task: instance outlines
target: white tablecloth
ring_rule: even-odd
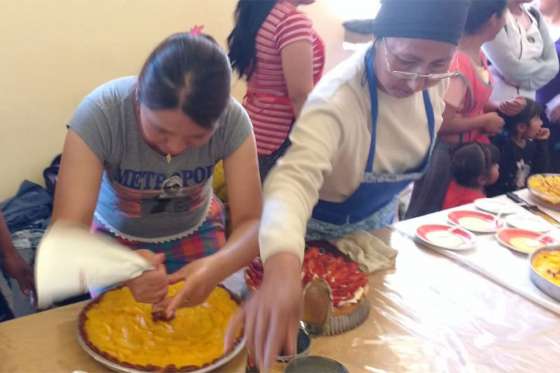
[[[530,269],[528,256],[516,253],[504,247],[497,242],[494,234],[477,234],[476,243],[474,250],[460,251],[438,250],[441,254],[459,262],[514,292],[560,315],[560,303],[543,293],[531,282],[529,277]],[[415,238],[416,229],[421,225],[434,223],[438,224],[447,223],[447,216],[451,209],[396,223],[394,227],[398,232],[411,238]],[[549,209],[544,210],[560,221],[560,212]],[[477,210],[472,204],[453,209],[454,210]],[[526,200],[530,199],[528,191],[524,190],[517,193],[519,196]],[[506,196],[499,196],[498,198],[513,204]],[[555,231],[550,234],[560,237],[560,231]],[[530,213],[525,210],[520,208],[520,213]]]

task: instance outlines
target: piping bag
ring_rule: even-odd
[[[61,222],[52,225],[45,234],[38,248],[35,263],[35,280],[38,308],[42,309],[50,306],[55,302],[86,293],[91,290],[107,288],[128,280],[140,276],[143,272],[154,269],[151,263],[130,249],[109,238],[91,233],[82,227]]]

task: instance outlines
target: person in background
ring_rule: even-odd
[[[550,129],[544,128],[541,118],[541,108],[535,101],[527,99],[526,107],[518,114],[511,116],[504,115],[505,123],[505,133],[493,139],[493,143],[497,146],[501,153],[500,168],[500,176],[495,184],[486,188],[490,197],[521,189],[526,187],[527,178],[534,173],[548,172],[550,162],[547,141],[550,135]]]
[[[0,268],[9,276],[16,280],[21,291],[27,296],[32,297],[34,292],[34,277],[32,268],[18,253],[12,242],[11,235],[5,221],[4,216],[0,211]],[[13,318],[13,314],[8,305],[8,303],[0,290],[0,321],[7,320]]]
[[[235,26],[228,38],[229,56],[233,68],[241,77],[247,80],[247,91],[243,104],[251,119],[256,139],[260,172],[262,181],[289,145],[289,134],[295,120],[299,115],[310,91],[321,77],[325,62],[325,55],[323,43],[306,15],[298,10],[299,6],[314,3],[314,0],[240,0],[235,11]]]
[[[411,12],[411,0],[384,0],[372,27],[374,42],[337,66],[321,79],[308,98],[290,136],[292,144],[271,172],[264,185],[264,205],[259,234],[260,254],[265,267],[261,286],[246,303],[243,309],[232,321],[227,346],[231,347],[236,328],[244,321],[248,351],[260,368],[266,371],[282,349],[289,355],[294,353],[302,299],[301,268],[306,240],[334,241],[364,231],[378,229],[394,223],[400,192],[413,181],[418,179],[426,170],[441,122],[445,104],[443,99],[450,74],[448,70],[464,27],[470,0],[420,0]]]
[[[542,116],[544,126],[550,130],[549,148],[551,161],[550,168],[550,172],[560,173],[560,73],[558,73],[551,81],[537,91],[536,96],[536,101],[544,107],[544,112]],[[540,9],[547,22],[551,36],[555,43],[556,54],[560,57],[560,0],[540,0]]]
[[[450,184],[444,200],[443,208],[447,209],[471,203],[477,199],[486,197],[485,190],[486,187],[495,183],[499,176],[499,160],[500,156],[499,151],[494,145],[473,142],[462,145],[454,151],[452,162],[452,171],[453,179]]]
[[[438,133],[438,138],[431,164],[423,178],[414,184],[411,200],[405,218],[412,218],[438,211],[443,207],[445,197],[452,178],[451,155],[457,144],[473,142],[489,143],[488,135],[494,135],[501,132],[504,122],[497,112],[497,108],[492,105],[489,100],[492,92],[492,77],[488,69],[487,61],[481,50],[483,44],[494,39],[505,24],[506,0],[472,0],[463,35],[459,43],[458,49],[451,64],[450,70],[456,74],[450,79],[448,89],[445,96],[446,105],[442,126]],[[500,110],[520,110],[519,103],[515,101],[501,104]]]
[[[558,57],[552,40],[549,35],[546,23],[537,9],[527,4],[533,0],[509,0],[508,5],[509,12],[506,13],[506,24],[493,41],[486,43],[483,47],[484,52],[492,64],[491,70],[495,79],[495,84],[491,99],[495,102],[503,102],[522,96],[534,99],[536,90],[542,87],[552,79],[558,73],[559,67]]]
[[[126,283],[137,301],[171,307],[201,303],[221,280],[249,263],[257,254],[257,230],[261,209],[261,191],[255,145],[249,118],[242,106],[230,97],[231,69],[226,54],[212,38],[204,34],[178,33],[167,38],[157,46],[147,59],[138,77],[127,77],[111,81],[97,88],[82,101],[71,119],[63,150],[61,166],[55,194],[53,222],[64,221],[79,224],[115,238],[123,244],[140,251],[156,268]],[[222,204],[212,193],[212,175],[215,164],[222,159],[224,164],[231,218],[231,234],[226,241]],[[183,291],[169,304],[164,304],[168,283],[186,279]]]

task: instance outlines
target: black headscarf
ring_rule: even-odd
[[[380,11],[371,24],[371,30],[376,37],[395,37],[423,39],[445,42],[457,45],[462,35],[470,4],[470,0],[382,0]]]

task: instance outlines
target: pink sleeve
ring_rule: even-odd
[[[467,91],[467,87],[462,77],[455,77],[451,79],[447,91],[444,98],[445,102],[456,109],[461,110],[464,108]]]
[[[295,12],[290,14],[279,23],[276,30],[276,47],[281,50],[290,44],[299,41],[308,41],[309,43],[313,43],[313,31],[311,22],[303,13]]]

